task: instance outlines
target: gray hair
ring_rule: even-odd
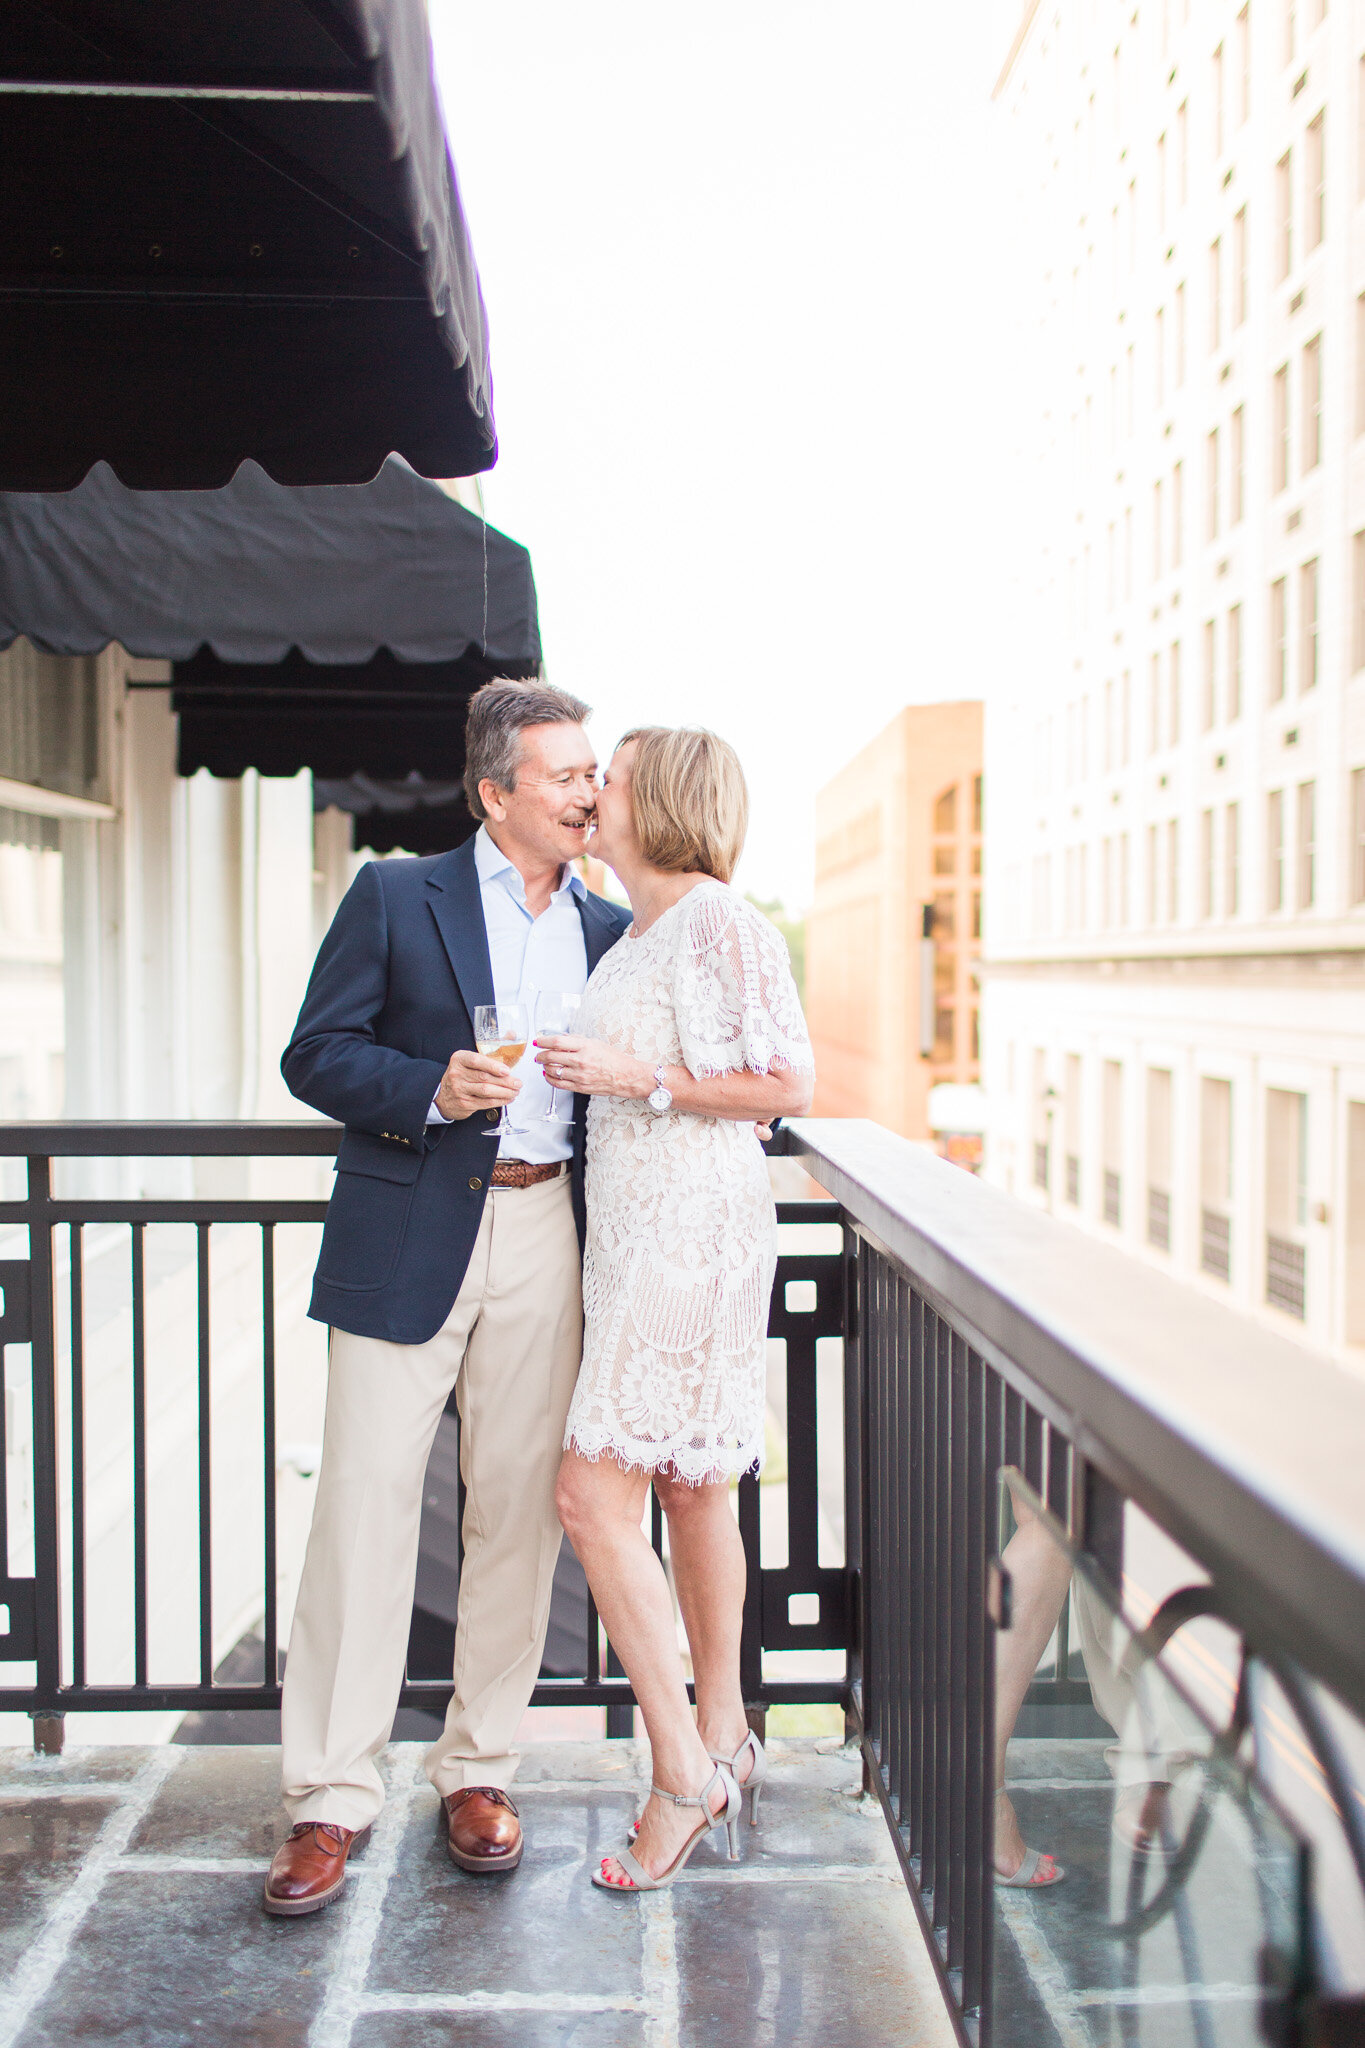
[[[591,715],[591,707],[575,696],[544,681],[523,682],[500,677],[482,685],[470,698],[466,723],[464,785],[467,803],[475,819],[482,821],[488,816],[479,795],[479,783],[486,778],[503,790],[512,791],[522,756],[521,732],[529,726],[556,723],[583,724]]]

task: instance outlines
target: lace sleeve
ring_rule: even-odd
[[[811,1048],[784,941],[777,930],[761,913],[723,887],[695,889],[680,920],[679,940],[674,966],[674,1004],[683,1060],[692,1075],[701,1078],[747,1069],[765,1075],[775,1063],[800,1072],[814,1071]]]

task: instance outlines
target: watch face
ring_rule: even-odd
[[[653,1091],[648,1098],[648,1105],[657,1112],[663,1112],[671,1106],[672,1099],[671,1092],[661,1086]]]

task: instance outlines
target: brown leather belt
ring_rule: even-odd
[[[495,1162],[489,1184],[495,1188],[505,1187],[524,1188],[559,1177],[566,1171],[566,1164],[562,1161],[538,1164],[512,1159],[500,1159]]]

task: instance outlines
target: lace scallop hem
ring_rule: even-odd
[[[572,1427],[565,1433],[564,1450],[573,1449],[588,1462],[597,1463],[604,1457],[612,1457],[626,1472],[651,1475],[666,1469],[690,1488],[718,1480],[728,1481],[762,1469],[764,1450],[762,1434],[747,1446],[712,1446],[700,1449],[689,1445],[661,1446],[630,1442],[624,1444],[603,1431],[584,1432],[581,1427]]]

